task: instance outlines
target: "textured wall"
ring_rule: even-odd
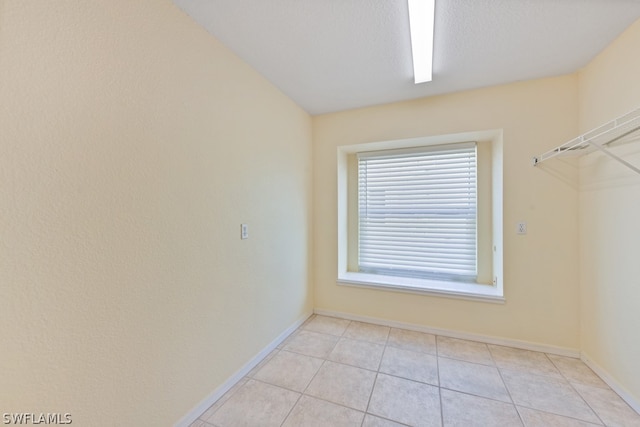
[[[555,166],[531,167],[531,158],[571,138],[577,131],[577,76],[561,77],[520,83],[314,117],[314,166],[315,291],[317,308],[405,322],[432,327],[558,346],[574,350],[579,349],[577,178],[574,165],[572,174]],[[357,288],[337,285],[336,148],[341,145],[484,130],[503,129],[504,157],[504,230],[504,291],[507,302],[503,305]],[[519,220],[528,222],[528,235],[516,235],[516,224]]]
[[[640,359],[640,341],[637,334],[640,329],[640,315],[638,310],[640,299],[640,264],[637,257],[640,252],[640,175],[599,153],[594,153],[581,158],[580,179],[581,303],[581,342],[583,351],[587,357],[611,375],[636,402],[636,408],[640,407],[640,371],[637,363]],[[640,107],[640,86],[637,79],[640,74],[640,59],[637,54],[640,43],[640,20],[632,26],[580,73],[580,115],[581,131],[587,131],[630,111]],[[615,153],[640,168],[640,141],[612,148]]]
[[[312,305],[310,286],[311,121],[308,115],[222,46],[168,0],[87,2],[78,0],[44,1],[0,1],[0,343],[0,412],[71,412],[74,425],[172,425],[293,323],[310,312]],[[250,239],[239,240],[240,222],[250,225]]]

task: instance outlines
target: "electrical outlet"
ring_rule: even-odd
[[[517,224],[517,234],[523,235],[527,234],[527,226],[526,222],[520,222],[518,223]]]
[[[248,239],[248,225],[246,224],[241,224],[241,239]]]

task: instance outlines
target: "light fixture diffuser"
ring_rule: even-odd
[[[415,84],[432,81],[433,44],[435,9],[435,0],[408,0],[409,17],[412,51]]]

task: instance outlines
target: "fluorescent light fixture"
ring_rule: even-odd
[[[415,85],[416,84],[432,81],[433,44],[435,5],[435,0],[408,0],[409,17],[412,49]]]

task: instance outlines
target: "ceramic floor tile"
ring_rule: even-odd
[[[343,335],[350,323],[350,321],[348,320],[331,317],[316,315],[315,318],[310,321],[303,326],[304,330],[339,336]]]
[[[215,412],[234,394],[249,380],[245,377],[239,381],[233,386],[219,399],[199,417],[203,420],[208,420],[213,414]]]
[[[390,329],[389,327],[383,326],[360,322],[352,321],[345,332],[343,337],[354,339],[367,341],[379,344],[386,344]]]
[[[509,403],[512,403],[511,399],[500,375],[498,371],[495,367],[439,357],[438,359],[441,387],[501,401]]]
[[[491,355],[486,344],[482,343],[440,336],[437,336],[437,343],[438,355],[450,358],[476,363],[488,365],[494,365]]]
[[[271,426],[279,427],[300,397],[300,394],[278,387],[266,384],[253,380],[248,380],[246,384],[242,387],[213,414],[211,418],[206,421],[220,427],[252,427],[256,426],[267,427]]]
[[[305,392],[305,394],[362,411],[366,410],[367,404],[375,381],[376,373],[368,370],[329,361],[326,361],[320,369]]]
[[[367,414],[361,427],[405,427],[405,424],[399,424],[392,421],[388,420],[368,414]]]
[[[265,358],[258,363],[247,375],[247,377],[254,377],[255,374],[265,365],[270,361],[272,357],[276,355],[279,351],[280,350],[276,349],[268,354]]]
[[[518,370],[533,374],[550,376],[562,378],[562,376],[556,367],[551,362],[544,353],[537,352],[495,345],[487,345],[490,351],[494,361],[499,368],[504,369]]]
[[[517,408],[526,427],[590,427],[601,426],[601,424],[594,424],[562,416],[539,411],[522,407]]]
[[[276,348],[278,350],[283,348],[303,329],[300,327],[287,336]]]
[[[591,386],[603,388],[609,388],[603,380],[599,377],[583,362],[579,359],[549,354],[548,356],[552,362],[569,381],[573,383],[578,383]]]
[[[348,425],[374,427],[474,425],[509,426],[524,422],[527,427],[585,427],[599,425],[640,427],[640,416],[580,360],[571,358],[400,329],[318,315],[313,315],[206,411],[189,427],[270,426],[325,426]],[[512,417],[518,404],[519,420]]]
[[[640,415],[633,410],[623,399],[610,389],[605,389],[578,384],[573,385],[579,393],[594,410],[606,426],[613,427],[613,426],[636,427],[640,427]]]
[[[300,392],[304,391],[323,363],[322,359],[312,357],[283,350],[277,354],[254,375],[255,379],[285,388]]]
[[[438,369],[436,356],[418,352],[391,347],[386,347],[380,368],[380,372],[416,381],[423,382],[434,385],[438,385]]]
[[[304,326],[305,326],[310,322],[317,316],[316,314],[312,314],[305,320],[299,328],[300,329],[304,328]]]
[[[516,371],[504,370],[502,376],[515,404],[526,407],[578,419],[584,421],[595,423],[599,423],[599,420],[595,414],[566,380],[545,376],[534,375]]]
[[[325,358],[329,355],[339,340],[336,336],[302,330],[282,348],[285,350],[290,351],[314,357]]]
[[[437,427],[441,426],[441,416],[439,391],[437,387],[383,374],[379,374],[376,381],[369,407],[367,412],[388,419],[413,426]]]
[[[328,357],[328,359],[337,362],[377,371],[384,349],[384,345],[368,342],[344,338],[342,337]]]
[[[427,353],[435,355],[436,353],[436,344],[435,335],[420,332],[401,329],[391,328],[387,343],[390,346],[415,351]]]
[[[494,426],[507,427],[522,427],[523,425],[514,405],[506,403],[444,389],[441,390],[442,400],[443,424],[446,427],[471,427],[475,426],[480,427]]]
[[[329,426],[336,427],[360,427],[363,421],[364,413],[308,396],[302,396],[285,421],[282,427],[325,427]]]

